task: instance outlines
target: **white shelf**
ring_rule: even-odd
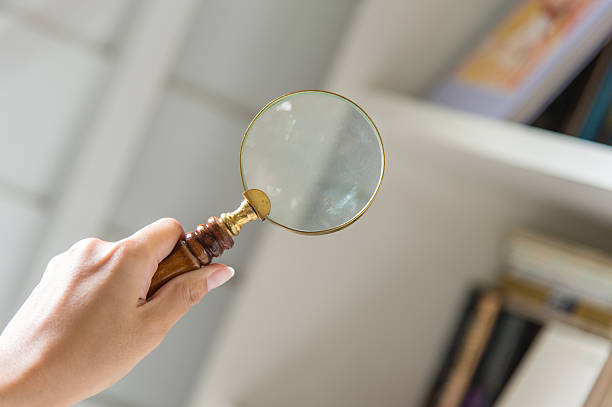
[[[606,204],[612,197],[612,147],[516,123],[491,119],[473,114],[448,108],[418,99],[382,90],[371,90],[359,94],[359,100],[381,128],[384,141],[417,143],[435,146],[454,152],[453,159],[459,162],[477,166],[484,163],[489,173],[485,175],[496,180],[509,179],[518,184],[522,183],[541,194],[552,193],[555,199],[577,204],[581,207],[612,219],[612,209]]]
[[[388,129],[407,137],[418,137],[425,141],[436,142],[493,160],[532,171],[607,191],[612,191],[612,147],[516,123],[496,120],[448,108],[417,99],[382,91],[372,91],[366,97],[368,108],[376,118],[381,120]],[[392,138],[400,135],[393,133]]]

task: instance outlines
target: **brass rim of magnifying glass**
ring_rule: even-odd
[[[244,171],[242,163],[242,157],[245,141],[248,133],[252,126],[259,117],[264,112],[278,101],[292,95],[302,93],[324,93],[338,97],[347,101],[356,107],[367,118],[374,128],[380,144],[383,157],[382,170],[375,192],[365,206],[361,209],[359,213],[346,222],[338,226],[328,229],[320,231],[306,231],[292,228],[281,224],[268,217],[269,221],[283,228],[299,234],[310,235],[321,235],[331,233],[343,229],[357,221],[366,211],[371,205],[380,190],[385,171],[386,161],[384,146],[380,133],[375,123],[365,110],[361,108],[358,104],[346,97],[331,91],[319,90],[301,90],[288,93],[274,99],[265,105],[255,116],[250,123],[245,132],[242,139],[239,158],[240,162],[240,172],[243,189],[247,192],[247,187],[244,175]]]

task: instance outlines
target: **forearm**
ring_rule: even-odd
[[[48,394],[48,389],[41,380],[41,372],[43,368],[42,360],[36,363],[34,359],[41,359],[33,352],[16,352],[3,344],[3,338],[0,336],[0,405],[9,407],[34,406],[40,405],[49,406],[60,406],[60,400],[52,401]]]
[[[0,406],[13,407],[29,407],[33,406],[60,407],[72,405],[69,392],[62,391],[63,384],[60,373],[53,366],[53,361],[50,352],[44,349],[42,340],[26,341],[16,344],[4,335],[0,337]]]

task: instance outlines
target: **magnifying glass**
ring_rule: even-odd
[[[243,137],[240,153],[240,169],[244,190],[242,203],[234,212],[222,214],[219,218],[211,216],[205,224],[198,225],[195,231],[184,235],[170,254],[159,265],[152,279],[148,298],[169,280],[181,274],[198,269],[233,246],[235,237],[247,222],[257,219],[269,221],[293,232],[310,235],[326,234],[345,228],[357,220],[371,205],[380,187],[384,175],[385,159],[383,144],[377,128],[367,113],[351,100],[332,92],[317,90],[306,90],[291,93],[272,100],[254,117]]]

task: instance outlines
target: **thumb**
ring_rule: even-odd
[[[176,323],[191,307],[199,302],[205,294],[223,284],[233,277],[234,273],[234,269],[223,264],[215,263],[181,275],[171,280],[159,289],[153,296],[144,306],[148,312],[152,313],[150,320],[165,323],[168,329]]]

